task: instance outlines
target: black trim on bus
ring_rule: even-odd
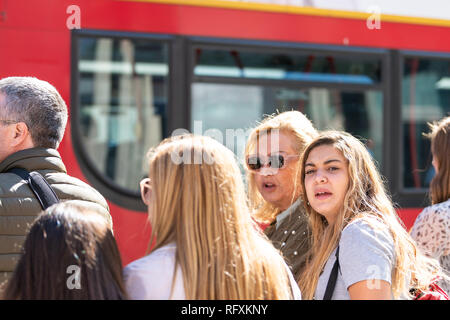
[[[206,48],[215,48],[222,47],[229,48],[230,46],[237,47],[243,47],[250,49],[255,48],[255,49],[259,48],[264,49],[264,52],[283,53],[288,53],[290,52],[285,50],[292,50],[291,52],[307,51],[308,53],[319,54],[326,54],[332,52],[337,55],[348,56],[348,52],[359,54],[379,56],[380,54],[384,54],[388,52],[388,49],[378,48],[374,48],[358,46],[338,45],[316,44],[289,42],[282,42],[258,40],[247,39],[217,38],[194,36],[187,36],[191,42]]]
[[[177,36],[172,44],[170,67],[169,67],[172,71],[170,80],[168,114],[168,135],[175,130],[181,128],[190,129],[190,111],[187,107],[187,97],[189,97],[190,86],[189,85],[188,55],[186,54],[187,48],[187,41],[185,37]]]
[[[402,141],[403,134],[402,111],[402,86],[401,86],[404,68],[404,62],[405,58],[433,59],[450,60],[450,54],[446,53],[409,50],[400,50],[394,52],[394,70],[392,75],[395,80],[393,81],[394,89],[393,99],[395,99],[395,108],[392,109],[395,116],[395,121],[392,127],[393,131],[393,137],[396,137],[395,159],[395,173],[390,177],[395,183],[394,190],[398,191],[397,202],[402,207],[423,207],[431,205],[428,195],[429,188],[406,188],[403,183],[403,171],[402,171],[405,153]]]

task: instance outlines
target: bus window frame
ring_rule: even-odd
[[[410,58],[427,59],[438,59],[450,61],[450,53],[421,51],[415,50],[395,50],[394,55],[394,63],[395,69],[392,74],[394,87],[394,93],[392,97],[394,106],[398,106],[393,111],[393,117],[394,123],[392,127],[393,131],[392,136],[396,138],[390,151],[396,153],[394,170],[390,176],[393,190],[397,190],[398,194],[395,198],[398,202],[400,206],[409,207],[424,207],[431,204],[427,196],[429,188],[416,188],[404,186],[403,172],[401,169],[403,165],[405,155],[403,141],[403,136],[402,109],[403,105],[402,96],[402,81],[403,77],[405,60]]]
[[[177,64],[175,55],[179,54],[175,45],[176,37],[168,35],[164,35],[132,32],[123,32],[102,30],[75,29],[71,31],[71,84],[70,115],[71,135],[74,153],[82,172],[91,185],[94,187],[109,201],[119,206],[132,210],[144,213],[148,210],[141,199],[139,190],[133,191],[119,185],[100,171],[85,150],[81,137],[81,126],[79,121],[80,109],[79,92],[78,88],[80,77],[80,73],[78,69],[79,55],[79,42],[80,38],[93,38],[97,39],[104,38],[138,40],[145,40],[167,44],[168,48],[168,97],[166,115],[174,114],[171,109],[172,101],[174,95],[172,91],[173,87],[171,81],[174,77],[174,63]],[[170,130],[169,124],[166,129]],[[172,121],[168,118],[167,122]]]
[[[200,40],[197,38],[189,38],[189,72],[191,76],[189,80],[197,82],[245,84],[252,84],[272,86],[288,86],[305,88],[314,87],[356,90],[366,89],[383,90],[383,83],[385,75],[385,62],[383,58],[387,58],[388,50],[382,49],[371,49],[355,47],[346,47],[344,51],[341,46],[321,45],[305,45],[296,43],[288,45],[284,43],[281,45],[277,42],[262,42],[249,41],[244,43],[238,40],[234,45],[226,38],[222,43],[218,39],[214,39],[210,42],[204,39]],[[379,83],[371,84],[331,83],[333,82],[317,81],[281,80],[273,79],[243,78],[212,76],[198,76],[194,75],[195,59],[193,52],[196,48],[201,48],[215,50],[236,50],[253,52],[270,53],[296,54],[300,53],[315,54],[325,56],[331,52],[335,57],[343,57],[348,58],[350,53],[358,53],[368,58],[381,58],[382,68],[382,76]]]

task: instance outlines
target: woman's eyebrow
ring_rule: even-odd
[[[269,156],[281,154],[288,154],[288,152],[287,151],[279,150],[277,151],[275,151],[271,152],[271,151],[267,153],[267,156]]]
[[[325,160],[327,161],[323,162],[324,165],[334,162],[338,162],[342,163],[342,161],[338,159],[328,159],[330,160]],[[315,164],[310,162],[309,162],[305,164],[305,168],[307,166],[315,166]]]
[[[341,160],[337,159],[328,159],[330,160],[326,160],[324,163],[324,164],[328,164],[332,162],[343,162]]]

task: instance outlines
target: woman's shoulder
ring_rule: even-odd
[[[433,237],[433,244],[440,239],[435,237],[435,232],[440,232],[443,237],[445,242],[447,238],[447,231],[450,227],[450,198],[449,200],[426,207],[420,213],[417,217],[411,230],[411,235],[417,242],[420,238],[421,243],[425,243],[422,241],[427,238]]]
[[[390,274],[394,264],[396,255],[394,239],[387,224],[375,217],[365,217],[363,218],[358,218],[348,224],[341,233],[339,257],[340,263],[345,274],[345,280],[348,285],[356,282],[355,279],[359,281],[367,279],[375,269],[379,274],[383,280],[390,282]]]
[[[450,219],[450,199],[446,200],[448,201],[441,202],[424,208],[424,210],[419,214],[418,218],[421,218],[433,216],[436,214],[438,214],[443,217],[446,216]]]
[[[175,244],[169,244],[157,249],[148,255],[131,263],[124,268],[124,279],[127,291],[131,299],[164,299],[185,299],[184,289],[183,288],[181,270],[178,269],[175,281],[174,291],[172,293],[172,283],[175,270],[175,264],[176,248]]]
[[[127,265],[124,269],[125,274],[126,273],[142,271],[147,273],[159,270],[155,266],[161,265],[165,266],[174,264],[175,262],[176,246],[173,242],[162,247],[157,249],[146,256],[136,260]],[[164,271],[164,268],[161,268],[161,271]],[[172,272],[174,270],[169,270]],[[148,267],[151,266],[151,268]]]
[[[394,245],[394,241],[391,233],[389,228],[385,222],[378,218],[374,216],[364,216],[366,217],[357,218],[352,221],[346,225],[341,234],[340,245],[353,244],[363,245],[369,241],[373,241],[382,242],[392,246]]]
[[[379,218],[375,216],[363,216],[365,217],[360,217],[353,220],[346,225],[343,230],[342,233],[348,233],[357,232],[362,230],[366,231],[369,230],[374,232],[379,231],[386,231],[389,229],[387,225],[384,221]]]

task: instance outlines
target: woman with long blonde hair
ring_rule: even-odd
[[[334,291],[329,299],[408,299],[414,297],[409,293],[412,288],[424,291],[428,291],[428,286],[437,275],[441,275],[438,263],[422,254],[403,226],[385,190],[384,184],[368,151],[360,141],[349,134],[342,132],[331,131],[322,133],[307,146],[302,158],[302,178],[303,194],[311,224],[313,241],[307,266],[300,278],[300,286],[304,299],[324,299],[327,285],[337,258],[338,273]]]
[[[281,256],[265,237],[259,231],[251,219],[247,205],[244,186],[239,168],[231,151],[213,139],[201,136],[185,135],[166,139],[155,149],[150,152],[150,162],[149,177],[141,182],[144,202],[148,205],[149,216],[152,227],[151,243],[153,247],[150,254],[132,263],[125,268],[125,282],[131,299],[285,299],[300,298],[300,291]]]
[[[427,135],[431,140],[431,151],[433,158],[432,163],[436,173],[430,184],[430,190],[429,194],[432,205],[425,208],[418,216],[411,231],[411,235],[426,254],[439,260],[442,267],[449,276],[450,274],[450,115],[430,125],[431,132]],[[450,293],[450,281],[440,281],[439,284],[443,289]]]
[[[310,246],[310,230],[301,199],[300,166],[300,157],[306,145],[318,134],[308,118],[299,111],[288,111],[266,117],[262,122],[251,131],[245,148],[249,201],[253,217],[260,225],[267,226],[264,231],[275,247],[281,251],[286,261],[297,279],[304,265],[306,254]]]

